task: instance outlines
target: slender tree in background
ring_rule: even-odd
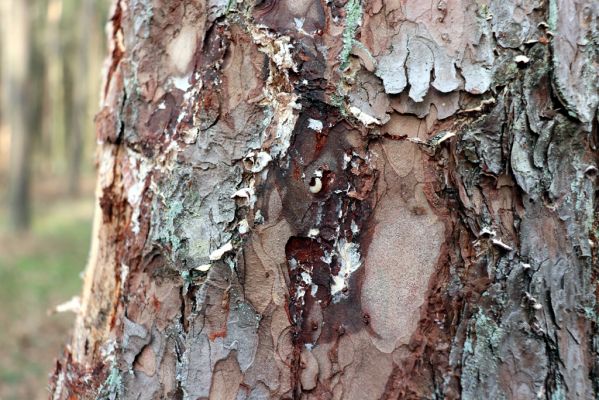
[[[91,0],[50,0],[47,4],[46,52],[47,64],[46,77],[47,93],[45,105],[46,111],[45,137],[46,151],[45,158],[51,170],[58,176],[62,175],[66,177],[67,185],[67,193],[71,196],[76,196],[80,193],[83,168],[82,161],[90,151],[85,139],[93,125],[90,114],[96,112],[98,95],[96,90],[100,63],[89,62],[96,59],[101,42],[98,38],[102,31],[101,21],[106,15],[106,0],[99,1]]]
[[[9,223],[13,230],[24,231],[29,227],[30,219],[30,188],[32,133],[31,117],[28,113],[28,73],[30,69],[30,53],[31,49],[30,26],[30,18],[28,2],[21,0],[3,0],[0,6],[2,25],[2,38],[0,43],[2,54],[2,99],[3,117],[10,133],[10,153],[8,187],[8,199]]]
[[[89,114],[97,111],[98,86],[96,82],[101,63],[97,61],[102,43],[102,20],[106,13],[107,1],[51,0],[30,0],[22,2],[2,1],[2,22],[0,26],[3,30],[1,78],[2,96],[2,121],[11,137],[8,189],[11,208],[11,224],[18,229],[26,228],[29,218],[29,197],[31,174],[35,178],[51,179],[58,182],[65,176],[68,182],[67,190],[70,195],[75,195],[79,192],[82,170],[81,160],[91,153],[91,140],[84,140],[94,125]]]
[[[44,136],[44,148],[46,152],[47,170],[56,175],[63,173],[66,169],[69,161],[68,142],[70,131],[69,119],[72,113],[72,94],[69,90],[71,86],[70,65],[75,63],[68,51],[68,45],[75,39],[76,35],[64,35],[61,29],[61,22],[65,13],[65,2],[61,0],[48,0],[44,3],[37,4],[46,6],[45,51],[46,66],[45,71],[46,99],[44,103],[44,116],[46,120],[43,125],[45,129]],[[71,27],[70,31],[75,30]]]
[[[248,2],[159,0],[149,1],[116,0],[110,23],[110,52],[101,110],[96,118],[99,174],[94,239],[74,335],[52,378],[53,398],[162,399],[590,399],[599,397],[599,366],[597,326],[597,175],[598,171],[597,90],[598,6],[590,0],[509,1],[278,1]]]
[[[77,196],[80,192],[82,165],[82,157],[84,153],[84,140],[87,126],[89,125],[87,109],[88,105],[88,95],[92,86],[90,76],[95,77],[91,72],[89,60],[93,52],[92,38],[97,32],[97,5],[95,0],[83,0],[75,10],[75,15],[68,20],[78,22],[70,28],[71,34],[62,33],[71,39],[68,47],[69,57],[63,63],[63,72],[65,80],[65,120],[67,124],[66,135],[67,172],[68,192],[70,196]]]

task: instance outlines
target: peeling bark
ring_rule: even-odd
[[[111,48],[101,113],[96,116],[99,172],[94,240],[73,341],[56,368],[52,384],[54,398],[309,399],[466,399],[597,398],[597,279],[597,6],[589,1],[509,2],[439,1],[432,4],[415,1],[249,2],[142,0],[116,0],[111,21]]]

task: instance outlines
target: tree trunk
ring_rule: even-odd
[[[48,120],[42,125],[45,129],[44,136],[44,148],[48,154],[48,164],[44,172],[59,175],[68,175],[69,161],[69,146],[68,142],[70,115],[73,111],[67,110],[69,98],[68,68],[64,64],[70,61],[66,46],[67,42],[65,35],[61,31],[61,22],[64,12],[64,0],[47,0],[47,26],[45,30],[46,38],[45,54],[46,60],[45,80],[47,97],[44,106],[44,117]]]
[[[28,10],[28,2],[23,0],[4,0],[0,9],[2,20],[2,39],[0,46],[2,53],[2,102],[3,114],[10,132],[10,153],[8,187],[8,199],[9,225],[16,231],[22,231],[28,229],[30,222],[30,181],[32,146],[32,116],[27,114],[29,101],[27,90],[31,41],[29,37],[30,17]]]
[[[68,194],[74,198],[80,194],[82,158],[84,149],[84,133],[86,126],[88,93],[90,88],[88,75],[90,75],[89,59],[91,55],[89,48],[94,29],[95,11],[95,0],[84,0],[77,10],[78,17],[78,25],[72,28],[74,40],[69,47],[70,59],[74,62],[64,62],[65,92],[65,119],[68,123],[68,131],[66,137],[67,144],[68,166],[67,170],[68,178]]]
[[[53,377],[53,398],[188,399],[590,399],[599,396],[596,288],[597,270],[597,5],[591,1],[503,2],[389,1],[288,1],[242,2],[171,0],[140,1],[118,0],[110,24],[111,47],[101,112],[96,116],[99,172],[94,240],[73,341]]]

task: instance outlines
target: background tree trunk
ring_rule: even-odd
[[[80,195],[82,160],[84,152],[84,142],[88,118],[87,108],[88,104],[88,96],[90,92],[90,79],[80,79],[93,75],[90,71],[90,65],[89,60],[92,56],[93,48],[92,43],[97,12],[97,7],[95,0],[84,0],[77,11],[79,24],[71,30],[76,31],[75,39],[69,49],[72,56],[68,58],[74,62],[65,61],[63,65],[65,80],[65,119],[68,123],[68,129],[66,133],[67,153],[68,193],[72,196]]]
[[[2,105],[4,110],[12,110],[2,114],[10,131],[10,153],[8,185],[8,196],[9,224],[15,231],[22,231],[28,229],[30,222],[30,189],[32,130],[34,126],[32,122],[33,116],[27,114],[28,92],[29,83],[27,78],[30,67],[30,47],[31,40],[29,36],[30,18],[28,11],[28,2],[23,0],[5,0],[1,6],[2,28],[2,40],[0,44],[2,52]]]
[[[73,341],[53,375],[53,398],[208,399],[457,399],[590,399],[599,396],[597,316],[597,5],[590,1],[511,2],[440,1],[304,2],[141,1],[116,0],[110,25],[111,46],[101,111],[96,118],[99,174],[94,239]]]

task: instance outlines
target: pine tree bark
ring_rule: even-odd
[[[534,2],[416,1],[291,1],[239,2],[174,0],[116,1],[110,24],[111,47],[101,112],[96,116],[99,172],[94,240],[74,336],[53,377],[53,398],[186,399],[590,399],[599,396],[597,317],[597,39],[597,5],[590,0]]]

